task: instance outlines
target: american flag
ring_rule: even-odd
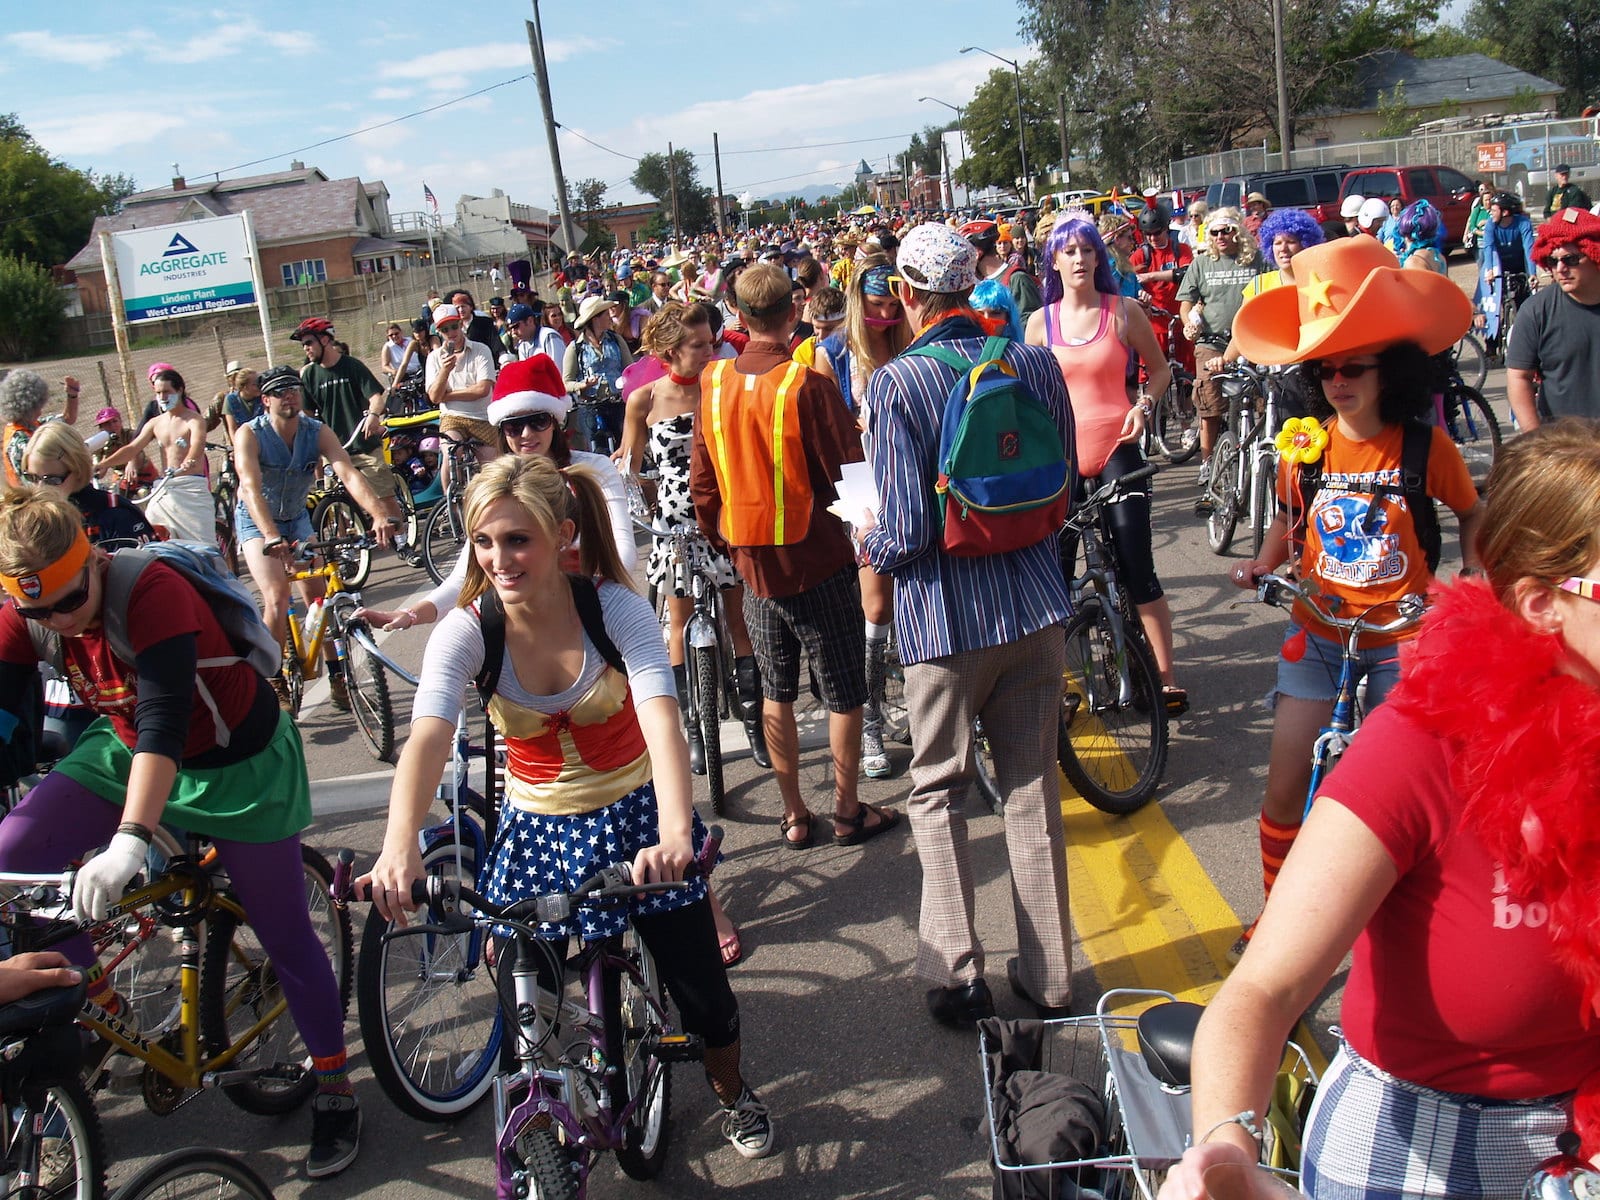
[[[439,209],[437,200],[429,187],[424,182],[424,198],[431,206],[437,216]]]

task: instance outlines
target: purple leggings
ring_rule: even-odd
[[[290,1011],[311,1055],[324,1059],[344,1052],[343,1017],[331,964],[311,922],[306,903],[299,836],[294,835],[272,843],[246,843],[215,838],[211,841],[255,932],[281,980]],[[49,773],[0,823],[0,872],[57,872],[91,848],[110,842],[120,819],[120,809],[60,772]],[[90,966],[95,958],[88,937],[79,934],[55,947],[77,966]]]

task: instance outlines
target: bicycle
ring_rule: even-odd
[[[239,482],[234,462],[232,443],[205,443],[206,451],[218,451],[224,454],[224,464],[218,475],[213,489],[217,543],[230,570],[238,576],[240,563],[235,507],[237,502]]]
[[[1458,370],[1452,368],[1441,390],[1433,393],[1434,421],[1448,432],[1460,451],[1480,495],[1484,493],[1488,478],[1502,443],[1502,432],[1497,417],[1480,391],[1466,383]]]
[[[647,893],[685,888],[686,882],[633,884],[627,863],[605,868],[572,890],[497,905],[457,879],[438,872],[413,885],[413,902],[429,905],[429,922],[385,933],[385,947],[402,940],[510,933],[512,995],[494,992],[502,1020],[514,1029],[515,1067],[492,1077],[495,1104],[497,1194],[500,1198],[535,1196],[543,1200],[581,1200],[600,1154],[610,1151],[629,1177],[646,1181],[661,1171],[670,1137],[671,1066],[703,1057],[701,1038],[674,1030],[669,1002],[648,949],[633,930],[585,944],[563,963],[538,936],[538,923],[566,921],[579,906],[618,902]],[[713,826],[692,869],[709,876],[723,833]],[[537,969],[542,955],[559,981],[555,992],[540,986]],[[567,997],[567,980],[574,975],[583,981],[581,1000]]]
[[[1348,746],[1359,726],[1361,714],[1356,703],[1356,669],[1359,663],[1358,641],[1363,634],[1388,635],[1418,626],[1426,609],[1426,596],[1409,594],[1393,602],[1399,614],[1394,620],[1382,624],[1366,620],[1366,613],[1346,618],[1324,610],[1317,598],[1319,594],[1279,575],[1268,574],[1258,577],[1257,602],[1291,609],[1297,599],[1318,623],[1338,634],[1341,642],[1341,665],[1333,711],[1328,724],[1322,728],[1313,746],[1311,777],[1304,810],[1308,816],[1321,784]],[[1338,598],[1330,598],[1330,608],[1338,606]]]
[[[1468,387],[1480,390],[1486,381],[1489,363],[1487,351],[1481,338],[1475,331],[1468,330],[1448,352],[1453,370]]]
[[[325,465],[320,479],[307,494],[306,506],[311,515],[313,536],[324,542],[345,542],[347,548],[342,551],[344,580],[349,587],[358,589],[365,585],[370,575],[372,560],[370,543],[356,540],[371,530],[371,520],[361,509],[331,467]],[[397,533],[393,545],[396,552],[409,561],[410,548],[416,545],[417,516],[409,488],[397,474],[393,493],[402,513],[401,519],[389,521],[404,533]],[[359,427],[343,445],[347,451],[362,436]],[[387,438],[383,446],[387,460]]]
[[[1229,405],[1228,418],[1213,450],[1208,488],[1212,501],[1207,521],[1207,542],[1214,554],[1225,554],[1232,544],[1240,518],[1248,515],[1254,550],[1257,554],[1276,510],[1277,451],[1274,436],[1281,419],[1280,404],[1284,376],[1240,360],[1216,376]]]
[[[1141,401],[1147,412],[1143,449],[1147,459],[1161,453],[1172,466],[1188,461],[1200,448],[1200,425],[1194,398],[1194,376],[1181,362],[1177,350],[1182,333],[1182,323],[1178,315],[1158,306],[1150,306],[1150,316],[1167,320],[1167,346],[1168,364],[1172,372],[1171,381],[1160,397],[1152,398],[1144,396],[1141,376]]]
[[[360,593],[346,582],[344,567],[352,553],[370,559],[372,541],[364,534],[304,543],[299,548],[299,564],[288,576],[290,584],[320,578],[326,582],[325,595],[313,601],[302,617],[295,589],[291,589],[284,652],[283,673],[293,718],[300,713],[306,680],[316,678],[322,670],[324,642],[331,638],[338,666],[348,681],[360,670],[364,676],[351,691],[353,709],[357,694],[367,697],[374,703],[381,692],[383,712],[388,711],[387,682],[380,672],[373,672],[364,653],[351,660],[349,630],[362,622],[354,615],[361,602]],[[366,737],[368,719],[377,721],[378,709],[358,715],[358,725]],[[321,568],[310,565],[319,554],[324,559]],[[385,723],[392,725],[392,713]]]
[[[257,1172],[238,1156],[207,1147],[195,1146],[170,1152],[144,1167],[114,1193],[113,1200],[274,1200],[274,1193]]]
[[[996,1108],[997,1071],[993,1064],[1003,1059],[1000,1024],[980,1023],[979,1049],[989,1121],[992,1164],[1002,1175],[1050,1171],[1082,1188],[1094,1188],[1108,1197],[1154,1199],[1167,1172],[1190,1146],[1190,1062],[1193,1036],[1203,1009],[1160,990],[1114,989],[1102,995],[1093,1015],[1045,1021],[1037,1068],[1065,1074],[1087,1085],[1105,1106],[1104,1124],[1092,1154],[1049,1162],[1013,1161],[999,1139],[1006,1115]],[[1319,1081],[1306,1050],[1290,1040],[1280,1063],[1280,1073],[1292,1076],[1303,1095]],[[1275,1178],[1298,1178],[1298,1159],[1290,1165],[1270,1168]],[[1115,1011],[1129,1004],[1150,1004],[1136,1016]],[[1279,1157],[1292,1157],[1286,1145]],[[1063,1188],[1061,1195],[1078,1194]]]
[[[592,387],[593,396],[585,396],[580,393],[575,399],[574,407],[592,415],[592,429],[588,449],[594,453],[608,456],[614,453],[620,445],[622,430],[613,428],[606,414],[607,406],[619,404],[621,399],[614,385],[602,377]]]
[[[1119,579],[1104,509],[1124,492],[1159,472],[1156,464],[1148,464],[1102,486],[1079,504],[1064,528],[1064,549],[1081,540],[1085,562],[1084,572],[1070,582],[1072,616],[1065,626],[1066,676],[1058,736],[1058,760],[1063,772],[1089,804],[1108,813],[1127,816],[1152,800],[1164,774],[1170,733],[1159,672],[1138,614]]]
[[[476,451],[482,443],[472,437],[440,432],[440,440],[446,445],[450,468],[448,485],[423,524],[419,547],[424,568],[435,584],[441,583],[454,567],[466,542],[465,497],[467,486],[479,466]]]
[[[106,1077],[109,1057],[121,1052],[144,1064],[139,1085],[147,1109],[167,1116],[203,1088],[218,1086],[243,1110],[260,1115],[281,1115],[301,1106],[315,1091],[316,1081],[269,956],[262,949],[216,855],[197,835],[187,834],[183,853],[162,861],[149,881],[123,894],[101,922],[79,923],[70,912],[74,870],[57,873],[0,873],[0,887],[14,890],[0,911],[11,945],[18,950],[46,949],[83,931],[92,939],[98,960],[130,1006],[115,1015],[85,996],[77,1014],[78,1022],[111,1050],[90,1081],[97,1085]],[[320,853],[302,844],[302,869],[312,921],[332,965],[342,1012],[347,1009],[353,978],[353,945],[348,914],[332,904],[333,873]],[[178,941],[163,933],[177,930]]]
[[[424,1121],[451,1121],[474,1107],[489,1093],[503,1038],[504,1020],[487,961],[488,937],[481,929],[403,939],[390,937],[397,929],[373,908],[364,927],[356,978],[357,1004],[362,1037],[375,1078],[386,1095],[402,1112]],[[436,797],[445,801],[448,818],[419,832],[422,861],[426,873],[473,885],[485,861],[494,827],[483,794],[495,795],[495,759],[488,749],[470,744],[464,707],[458,718],[450,768],[442,778]],[[478,754],[485,758],[485,793],[474,791],[469,780],[469,760]],[[335,893],[342,903],[354,855],[341,851]]]

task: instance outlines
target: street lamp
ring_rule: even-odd
[[[983,53],[1010,66],[1014,73],[1022,181],[1021,191],[1025,202],[1031,202],[1030,176],[1026,149],[1022,95],[1020,79],[1020,65],[1014,60],[1008,59],[984,48],[976,46],[969,46],[960,49],[962,54],[974,51]]]
[[[963,164],[968,156],[964,135],[964,116],[962,108],[931,96],[920,97],[918,102],[932,102],[948,108],[955,112],[957,117],[957,129]],[[970,187],[966,187],[968,201],[970,202]],[[952,188],[952,201],[954,196]]]

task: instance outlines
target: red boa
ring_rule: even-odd
[[[1600,1008],[1600,695],[1591,685],[1561,670],[1569,654],[1559,635],[1540,633],[1499,604],[1486,582],[1473,580],[1440,587],[1424,627],[1404,652],[1404,672],[1388,701],[1439,735],[1451,749],[1451,781],[1464,802],[1464,820],[1503,870],[1514,891],[1547,902],[1555,960],[1582,984],[1587,1024]],[[1600,1152],[1600,1071],[1581,1082],[1574,1107],[1574,1123],[1586,1156]]]

